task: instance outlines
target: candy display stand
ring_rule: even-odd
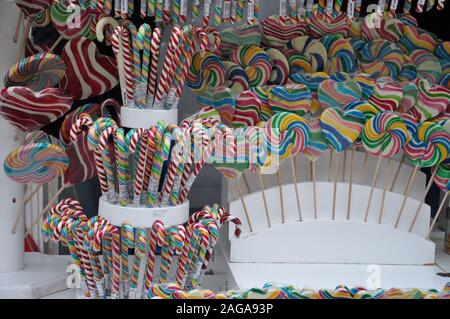
[[[5,176],[2,169],[0,175],[2,182],[0,194],[0,207],[2,212],[0,216],[0,250],[2,254],[0,261],[0,298],[37,298],[67,289],[66,282],[68,260],[59,256],[50,256],[39,253],[24,253],[24,219],[20,221],[16,233],[12,234],[11,229],[24,196],[24,187]],[[2,30],[0,37],[1,43],[10,43],[14,30],[11,26],[14,26],[18,11],[14,2],[0,2],[0,26]],[[0,136],[2,136],[3,146],[0,151],[0,157],[3,161],[9,151],[21,145],[23,141],[20,135],[16,133],[14,129],[2,119],[0,119]],[[8,49],[3,49],[0,58],[1,73],[5,75],[6,67],[16,62],[18,48],[13,45],[8,45]]]
[[[161,220],[164,224],[172,226],[185,223],[189,217],[189,200],[180,205],[174,206],[150,208],[144,207],[121,206],[108,203],[102,196],[99,201],[99,215],[105,217],[108,221],[114,225],[119,226],[125,221],[126,221],[132,226],[136,228],[150,228],[156,220]]]
[[[302,273],[306,264],[321,264],[348,265],[352,267],[359,265],[402,265],[417,270],[420,276],[433,278],[433,265],[435,261],[435,243],[426,238],[430,222],[430,206],[423,205],[411,233],[409,229],[425,187],[425,175],[418,172],[397,229],[394,225],[404,197],[403,193],[412,168],[404,163],[394,191],[386,191],[383,215],[380,223],[379,214],[382,200],[385,166],[383,162],[375,188],[367,220],[365,223],[365,215],[376,159],[370,159],[362,180],[357,179],[365,158],[363,153],[355,152],[351,208],[349,218],[347,208],[349,189],[348,179],[349,165],[346,179],[339,178],[334,220],[332,216],[334,177],[327,181],[328,163],[328,153],[315,164],[318,175],[316,184],[317,204],[317,216],[314,215],[313,184],[308,178],[309,170],[309,161],[305,158],[297,159],[296,164],[301,180],[297,185],[300,196],[302,218],[300,222],[296,201],[296,195],[289,163],[283,163],[281,167],[283,179],[282,184],[285,224],[281,223],[281,206],[278,184],[272,181],[272,185],[266,185],[265,192],[266,197],[271,199],[267,202],[271,227],[267,225],[261,193],[255,176],[247,175],[251,190],[243,199],[250,217],[253,231],[249,231],[241,200],[232,196],[234,183],[228,186],[228,194],[230,213],[241,219],[243,232],[239,238],[235,238],[232,230],[229,231],[229,242],[224,244],[231,271],[238,285],[248,285],[253,286],[259,284],[262,276],[267,280],[268,273],[263,269],[269,269],[273,280],[279,282],[286,278],[293,278],[289,283],[296,284],[296,277],[301,282]],[[395,168],[399,166],[398,160],[390,164]],[[250,264],[255,269],[251,273],[247,272]]]
[[[178,109],[172,109],[168,110],[160,109],[140,109],[135,107],[121,106],[121,126],[129,128],[147,128],[156,124],[158,120],[163,120],[166,125],[178,123]]]

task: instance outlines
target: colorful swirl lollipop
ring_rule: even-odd
[[[360,100],[362,95],[362,91],[360,86],[357,81],[353,80],[338,82],[334,80],[329,79],[324,81],[320,83],[317,93],[318,95],[318,99],[323,109],[324,108],[331,108],[329,107],[339,108],[351,102]]]
[[[309,143],[309,131],[310,131],[308,123],[302,118],[296,114],[284,112],[278,112],[266,124],[265,129],[265,133],[268,152],[277,157],[284,159],[302,152]]]
[[[40,91],[47,88],[51,88],[59,84],[65,73],[66,67],[63,61],[59,56],[49,53],[41,53],[23,59],[19,62],[11,67],[7,73],[6,73],[4,81],[5,87],[14,86],[23,86],[36,91]]]
[[[422,122],[426,120],[437,116],[445,111],[450,103],[450,89],[440,86],[431,86],[427,80],[421,79],[416,79],[415,83],[418,91],[418,95],[416,103],[410,112],[414,115],[419,122]]]
[[[218,112],[223,123],[229,126],[232,123],[236,109],[236,99],[233,95],[232,91],[228,88],[224,87],[219,87],[213,91],[215,92],[205,91],[198,95],[197,100],[201,107],[211,107]]]
[[[251,45],[260,46],[261,42],[261,34],[259,22],[254,24],[243,25],[236,27],[227,28],[220,32],[221,40],[221,44],[220,49],[226,52],[230,52],[236,49],[237,47],[245,45]]]
[[[327,50],[328,60],[326,64],[325,72],[329,74],[340,72],[355,73],[355,55],[352,47],[348,39],[344,38],[340,35],[336,34],[332,34],[321,38],[321,41]]]
[[[232,126],[236,128],[239,127],[255,126],[260,119],[261,107],[261,103],[257,95],[251,91],[243,91],[236,99],[236,106],[235,111],[232,122]]]
[[[383,111],[395,111],[399,106],[402,100],[403,96],[403,92],[402,88],[399,84],[391,83],[385,83],[380,81],[376,82],[375,86],[369,99],[369,102],[380,110]]]
[[[95,18],[94,12],[90,9],[84,9],[79,7],[78,11],[73,9],[72,5],[63,1],[52,3],[51,14],[53,25],[60,35],[63,38],[67,40],[82,37],[88,38],[92,40],[95,39],[95,33],[92,32],[91,25]]]
[[[366,121],[370,119],[375,116],[381,112],[380,109],[379,109],[370,103],[365,101],[355,101],[343,106],[341,109],[343,111],[351,110],[354,109],[359,111],[363,113],[366,119]]]
[[[57,145],[44,143],[34,143],[21,146],[10,153],[6,158],[4,164],[4,169],[7,176],[17,182],[25,184],[29,183],[42,184],[46,183],[63,174],[67,168],[69,163],[69,160],[65,152],[59,147]]]
[[[193,57],[186,80],[186,84],[195,92],[197,92],[214,89],[220,86],[224,85],[225,79],[225,67],[223,63],[221,58],[209,52],[203,53],[197,52]]]
[[[305,55],[308,60],[311,67],[312,72],[317,72],[325,70],[327,60],[328,58],[327,54],[327,50],[319,40],[309,36],[300,36],[291,40],[288,44],[288,48],[292,49],[301,54]]]
[[[313,162],[317,161],[323,153],[328,147],[327,141],[325,139],[320,126],[320,118],[316,118],[309,121],[310,132],[309,137],[309,142],[305,148],[303,152],[308,159]]]
[[[237,96],[242,92],[248,90],[250,87],[249,80],[247,74],[243,68],[238,64],[229,61],[225,61],[224,64],[226,72],[226,83],[225,81],[226,86],[230,88],[235,96]]]
[[[449,192],[450,190],[450,163],[447,163],[443,162],[438,166],[434,180],[435,184],[442,190],[445,192]]]
[[[422,167],[431,167],[440,163],[446,159],[450,151],[450,136],[440,125],[430,122],[423,122],[418,127],[410,142],[405,145],[404,150],[407,159],[415,165]]]
[[[260,86],[266,84],[270,78],[272,70],[272,63],[270,58],[268,54],[262,49],[256,46],[245,45],[240,47],[239,47],[231,53],[231,60],[236,63],[241,65],[244,69],[248,76],[249,82],[251,86]]]
[[[442,72],[441,66],[437,57],[428,51],[422,49],[418,49],[409,53],[408,57],[413,65],[415,66],[416,72],[416,77],[420,79],[424,79],[429,80],[430,84],[434,85],[440,77]]]
[[[351,146],[361,134],[365,121],[365,117],[363,113],[357,110],[340,111],[333,108],[327,108],[322,112],[320,119],[320,125],[325,138],[333,149],[338,153],[342,152]]]
[[[403,34],[403,29],[404,25],[402,21],[394,18],[387,18],[387,16],[383,19],[376,21],[377,17],[376,14],[373,14],[363,19],[361,29],[362,39],[366,41],[371,41],[377,39],[383,39],[388,40],[394,42],[398,42]]]
[[[300,116],[304,115],[310,110],[311,104],[311,91],[305,86],[301,84],[291,84],[293,85],[280,86],[274,87],[271,91],[268,100],[269,105],[273,113],[281,112],[285,112],[294,113]]]
[[[391,158],[400,152],[403,148],[405,144],[409,141],[410,137],[408,130],[401,117],[393,112],[383,112],[368,120],[364,126],[362,133],[362,140],[365,150],[370,154],[376,157],[380,156],[384,158]]]
[[[368,100],[372,94],[375,84],[376,81],[369,76],[369,75],[361,73],[359,73],[355,75],[353,79],[357,81],[361,88],[362,92],[362,99],[364,100]]]
[[[378,78],[384,76],[389,76],[395,79],[397,78],[405,59],[404,55],[400,48],[397,44],[382,39],[378,39],[368,43],[361,49],[359,61],[359,65],[364,72],[370,75],[374,78]]]
[[[317,17],[311,20],[311,23],[308,25],[311,35],[316,38],[320,38],[329,34],[337,34],[346,37],[350,31],[350,27],[347,21],[347,18],[345,14],[341,14],[335,17],[328,17],[325,19],[318,19]]]
[[[273,112],[269,104],[269,99],[270,93],[273,88],[273,86],[265,86],[263,87],[252,87],[251,89],[257,96],[261,102],[261,112],[260,116],[261,120],[266,121],[270,119],[273,115]]]
[[[436,36],[430,33],[416,27],[408,25],[404,25],[403,30],[403,34],[399,42],[402,47],[403,47],[405,52],[412,51],[416,49],[422,49],[427,50],[431,52],[434,52],[438,43]]]
[[[262,38],[262,42],[269,47],[280,49],[285,49],[288,42],[292,39],[300,35],[305,35],[306,26],[305,22],[301,21],[301,22],[294,24],[286,24],[282,22],[278,16],[271,16],[261,21]]]
[[[270,85],[281,85],[285,84],[288,79],[289,73],[289,65],[288,61],[283,53],[276,49],[270,48],[266,48],[265,51],[269,56],[272,62],[272,71],[269,80],[267,84]]]

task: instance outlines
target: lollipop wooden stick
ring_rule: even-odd
[[[242,175],[246,186],[247,192],[248,193],[252,192],[251,191],[248,180],[245,174],[245,172],[243,172]]]
[[[302,215],[301,211],[300,200],[297,183],[298,182],[297,177],[296,169],[295,165],[295,161],[294,157],[291,157],[290,159],[291,165],[292,175],[293,173],[294,186],[296,195],[296,199],[299,217],[299,221],[302,221]]]
[[[400,221],[402,214],[406,205],[406,202],[408,198],[408,196],[413,184],[414,178],[416,174],[419,167],[417,164],[413,169],[412,172],[411,176],[408,182],[404,196],[404,198],[399,212],[395,223],[395,228],[398,228],[398,225]]]
[[[425,199],[432,186],[434,182],[434,177],[435,177],[437,172],[437,168],[435,168],[429,181],[423,196],[421,202],[418,207],[416,211],[413,219],[409,229],[409,232],[411,232],[414,227],[415,223],[417,219],[421,209],[425,201]]]
[[[281,167],[280,167],[276,175],[277,175],[277,177],[279,188],[280,205],[281,211],[281,221],[284,225],[285,221],[285,219],[284,204],[283,193],[281,179]]]
[[[351,213],[352,193],[353,179],[354,161],[355,149],[356,148],[352,147],[351,156],[350,168],[349,177],[349,184],[348,182],[349,188],[348,193],[349,193],[348,197],[347,210],[347,220],[351,219],[350,218]]]
[[[336,153],[336,159],[334,176],[334,180],[333,195],[333,202],[332,217],[333,221],[335,219],[336,207],[336,203],[337,187],[338,175],[339,169],[338,171],[339,165],[339,153]]]
[[[262,197],[263,197],[263,200],[265,211],[266,216],[267,224],[269,228],[271,227],[271,223],[268,209],[267,204],[265,193],[265,190],[263,181],[262,176],[259,170],[257,170],[257,173],[260,185]]]
[[[346,174],[347,156],[347,150],[345,150],[344,153],[342,169],[342,182],[346,181],[345,180]]]
[[[365,173],[368,161],[369,154],[366,152],[364,157],[363,162],[360,173],[359,178],[359,184],[361,184],[365,176]]]
[[[18,15],[16,23],[15,30],[13,37],[13,42],[16,43],[17,43],[18,37],[20,30],[20,28],[22,24],[23,18],[23,12],[21,11]]]
[[[373,196],[373,192],[375,187],[378,176],[381,160],[382,159],[381,152],[376,166],[376,167],[374,175],[372,181],[371,188],[365,214],[364,222],[367,222],[371,204]]]
[[[333,154],[334,154],[332,150],[330,149],[329,159],[328,166],[328,180],[330,183],[331,179],[332,170],[333,158]]]
[[[395,186],[399,176],[401,170],[404,163],[405,154],[403,156],[396,171],[396,173],[392,182],[392,184],[390,190],[392,192]]]
[[[250,232],[253,232],[252,225],[251,223],[249,214],[243,197],[241,189],[239,183],[239,179],[236,179],[236,187],[238,191],[239,195],[244,211],[245,216],[247,221]]]
[[[387,165],[387,166],[385,174],[383,192],[382,197],[380,210],[379,214],[378,223],[381,224],[383,216],[385,203],[385,199],[387,191],[388,183],[390,175],[390,169],[392,161],[393,160],[389,159]]]
[[[437,211],[435,216],[429,229],[427,234],[426,238],[429,239],[432,231],[442,211],[444,207],[447,203],[447,199],[450,193],[450,191],[447,191],[445,194],[440,206]]]
[[[313,190],[313,194],[314,212],[314,218],[317,219],[317,202],[316,185],[316,170],[315,165],[316,167],[314,160],[312,163],[311,161],[312,167],[312,176]]]

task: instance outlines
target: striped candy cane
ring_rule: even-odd
[[[114,136],[115,140],[115,156],[116,160],[117,176],[119,183],[119,204],[122,206],[126,206],[128,203],[127,182],[129,178],[129,156],[128,149],[126,145],[124,129],[119,127],[116,131]]]
[[[105,168],[106,177],[108,185],[108,202],[115,202],[116,199],[115,194],[115,186],[113,164],[113,160],[114,152],[113,154],[114,149],[109,147],[110,142],[109,141],[110,137],[114,136],[118,128],[117,126],[112,126],[107,128],[101,133],[100,138],[99,145],[99,149],[102,155],[102,159],[104,170]]]
[[[149,244],[150,246],[147,258],[147,265],[144,282],[145,295],[148,296],[148,291],[152,282],[154,273],[155,265],[155,261],[156,247],[163,245],[165,237],[165,229],[164,225],[160,220],[156,220],[153,224],[151,229],[150,238]]]
[[[137,82],[141,77],[141,63],[140,50],[142,50],[139,36],[138,31],[135,25],[129,20],[125,19],[121,21],[121,25],[125,27],[130,32],[131,36],[133,65],[134,81]]]
[[[128,297],[129,288],[128,284],[130,279],[129,258],[129,250],[134,249],[135,237],[134,228],[127,221],[123,221],[121,229],[121,248],[122,270],[122,279],[124,295]]]
[[[149,78],[150,61],[151,45],[151,36],[152,32],[151,27],[145,23],[140,26],[138,33],[138,37],[139,49],[143,50],[142,65],[140,83],[142,87],[145,94],[143,101],[144,105],[148,105],[147,94],[147,90]]]
[[[211,4],[211,0],[206,0],[204,1],[203,14],[203,20],[202,18],[203,24],[204,26],[208,26],[210,22],[210,16]]]
[[[156,2],[156,0],[147,0],[147,6],[148,12],[148,16],[153,17],[155,16]],[[146,0],[142,0],[140,1],[144,1]]]
[[[148,85],[148,90],[147,103],[153,104],[153,102],[156,90],[156,86],[158,74],[158,64],[160,52],[161,39],[162,37],[161,30],[160,28],[156,28],[153,33],[151,41],[151,53],[152,55],[151,66]]]
[[[137,292],[137,287],[139,276],[142,258],[145,256],[147,239],[147,231],[144,229],[139,229],[137,232],[137,239],[135,247],[135,256],[133,264],[131,280],[130,281],[130,291],[129,298],[135,300]]]
[[[112,44],[113,50],[116,56],[118,63],[119,76],[121,84],[123,102],[129,105],[133,105],[134,81],[132,69],[131,47],[129,34],[125,27],[121,26],[115,28],[113,33]]]
[[[155,23],[159,24],[162,23],[163,19],[163,0],[156,0],[155,15]]]
[[[147,192],[149,187],[150,174],[153,161],[154,155],[156,148],[156,143],[155,139],[156,133],[156,126],[154,126],[149,129],[147,133],[148,135],[148,148],[146,158],[146,164],[144,168],[143,188],[143,192]]]
[[[192,21],[194,21],[198,18],[200,11],[200,0],[194,0],[192,4],[191,15],[192,13]]]
[[[87,128],[91,127],[94,123],[90,115],[85,113],[81,113],[78,117],[78,118],[72,126],[70,130],[69,137],[71,141],[76,141],[79,135],[80,134]]]
[[[145,18],[147,14],[147,1],[145,0],[141,0],[140,3],[140,16],[141,18]]]
[[[168,84],[170,77],[171,70],[174,59],[175,53],[180,41],[181,28],[176,24],[173,29],[170,37],[168,46],[164,62],[162,68],[161,76],[155,98],[155,104],[162,101],[164,95],[167,95],[168,89]]]
[[[355,17],[358,18],[360,17],[361,13],[362,0],[355,0]],[[398,0],[392,0],[392,3],[397,2],[398,4]]]
[[[164,0],[163,17],[163,24],[165,25],[169,25],[171,21],[171,13],[170,4],[170,0]]]
[[[214,10],[214,24],[215,26],[219,26],[221,24],[222,20],[223,1],[224,0],[216,0]]]
[[[297,0],[289,0],[289,13],[290,21],[293,25],[297,20],[297,16],[298,18],[297,11]]]

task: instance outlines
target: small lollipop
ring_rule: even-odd
[[[261,103],[259,99],[256,94],[251,91],[243,91],[236,99],[236,104],[235,111],[233,116],[232,125],[234,128],[245,126],[254,126],[258,122],[260,118],[261,108]]]
[[[301,84],[292,84],[294,85],[278,86],[273,88],[270,92],[268,100],[269,105],[273,113],[282,112],[287,112],[294,113],[300,116],[304,115],[310,110],[311,104],[311,91],[305,86]]]
[[[231,56],[231,60],[236,63],[241,65],[245,70],[249,79],[250,86],[258,86],[266,84],[270,78],[272,69],[272,62],[268,54],[262,49],[256,46],[244,45],[232,51]]]
[[[355,101],[360,100],[362,95],[362,91],[360,85],[354,80],[340,82],[331,79],[322,81],[320,84],[317,91],[318,98],[322,108],[331,108],[329,107],[339,108],[351,102]]]
[[[421,79],[417,79],[415,82],[418,92],[417,102],[411,110],[410,112],[414,115],[419,122],[422,122],[434,117],[435,117],[444,112],[450,103],[450,89],[440,86],[431,86],[427,80]]]

